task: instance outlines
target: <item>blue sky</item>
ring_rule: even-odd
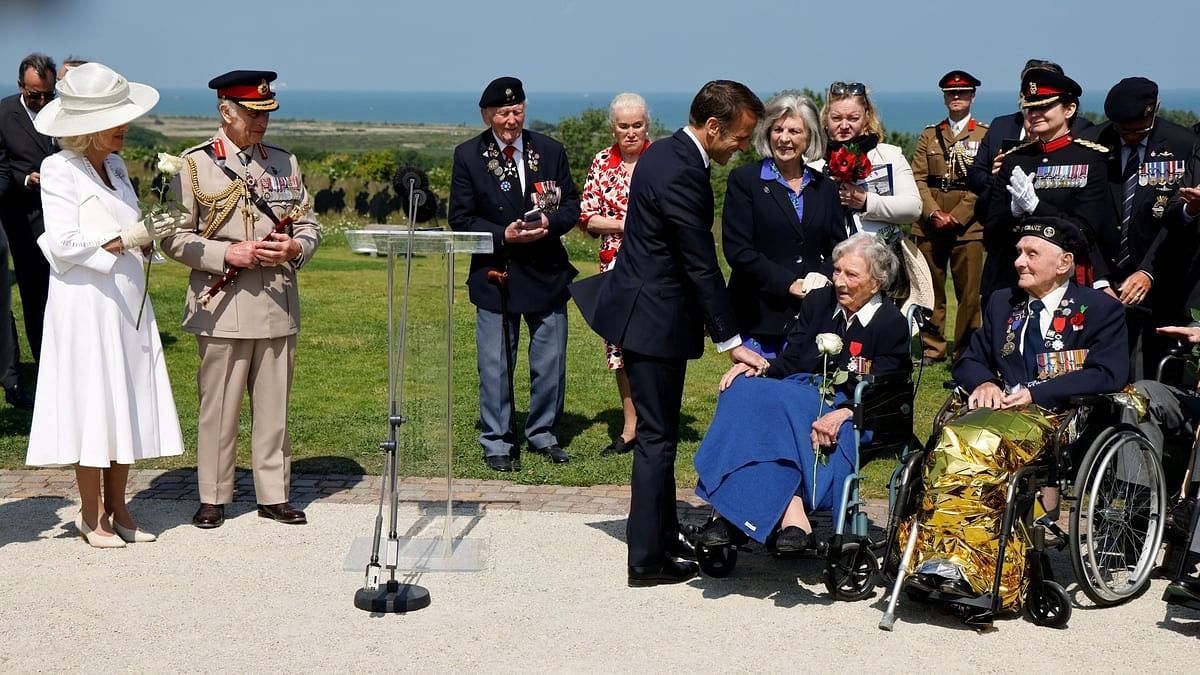
[[[710,78],[737,78],[761,93],[802,86],[820,88],[835,79],[864,81],[880,92],[933,89],[938,77],[951,68],[966,68],[990,87],[1016,90],[1019,67],[1029,56],[1056,60],[1088,90],[1104,90],[1125,75],[1148,75],[1164,88],[1200,88],[1200,79],[1191,74],[1195,0],[1155,0],[1152,19],[1138,20],[1137,11],[1152,4],[1105,1],[1082,3],[864,1],[828,2],[737,0],[689,0],[683,3],[648,0],[555,0],[534,3],[445,0],[230,2],[223,0],[0,0],[0,65],[13,75],[23,55],[38,49],[60,60],[70,52],[109,64],[132,79],[161,87],[203,87],[212,75],[237,67],[277,69],[283,88],[334,90],[476,91],[497,74],[515,74],[524,80],[528,91],[619,91],[692,92]],[[1138,24],[1136,54],[1123,56],[1112,46],[1128,40],[1116,32]]]

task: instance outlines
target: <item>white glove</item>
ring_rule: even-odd
[[[156,242],[176,231],[177,219],[167,214],[159,214],[149,215],[141,221],[120,233],[123,249],[130,250],[137,248],[143,248],[151,243]]]
[[[1010,176],[1009,183],[1006,187],[1011,196],[1010,210],[1014,218],[1033,213],[1040,201],[1033,186],[1033,178],[1024,172],[1021,167],[1017,166],[1013,170]]]

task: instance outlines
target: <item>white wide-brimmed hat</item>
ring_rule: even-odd
[[[42,134],[57,137],[78,136],[103,131],[128,123],[149,111],[159,101],[159,92],[150,86],[128,81],[122,76],[103,64],[90,62],[71,69],[56,86],[57,98],[49,102],[36,116],[33,126]]]

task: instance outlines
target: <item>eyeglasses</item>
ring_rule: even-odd
[[[21,88],[26,100],[47,102],[54,99],[57,93],[53,90],[46,92]]]
[[[853,96],[866,96],[866,87],[863,83],[855,82],[848,83],[839,81],[831,84],[829,88],[829,93],[834,96],[850,95]]]

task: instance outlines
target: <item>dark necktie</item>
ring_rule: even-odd
[[[1040,315],[1045,306],[1041,300],[1034,299],[1029,302],[1029,315],[1022,344],[1022,353],[1024,358],[1028,381],[1036,379],[1038,371],[1037,366],[1037,354],[1044,350],[1044,339],[1040,321]]]
[[[1131,253],[1129,244],[1130,232],[1130,224],[1133,208],[1133,202],[1138,182],[1138,176],[1141,163],[1138,153],[1138,145],[1129,146],[1129,155],[1123,173],[1123,203],[1120,244],[1118,255],[1118,267],[1121,271],[1126,269],[1131,259]]]
[[[515,147],[511,145],[506,145],[503,149],[503,153],[505,156],[507,163],[512,164],[515,151]]]
[[[838,336],[844,338],[847,330],[847,322],[845,313],[843,311],[838,313],[837,317],[835,319],[835,331]]]

